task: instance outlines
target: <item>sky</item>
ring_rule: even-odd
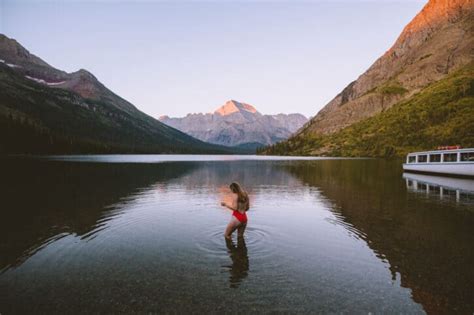
[[[157,118],[162,115],[181,117],[189,113],[211,112],[231,99],[252,104],[263,114],[291,113],[298,112],[312,117],[348,84],[360,75],[393,44],[405,25],[422,9],[427,0],[403,0],[269,1],[155,1],[151,0],[133,1],[103,0],[90,1],[68,0],[55,1],[25,0],[0,0],[0,32],[15,39],[31,52],[57,68],[70,72],[83,68],[91,72],[110,89],[146,113]]]

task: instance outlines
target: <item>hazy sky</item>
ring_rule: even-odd
[[[390,1],[379,0],[365,1],[356,0],[336,1],[209,1],[205,2],[193,1],[119,1],[109,0],[84,2],[76,0],[50,1],[0,0],[0,32],[17,40],[30,51],[57,68],[70,72],[83,68],[88,70],[113,91],[131,102],[143,111],[155,117],[165,114],[172,116],[183,116],[190,112],[210,112],[228,100],[233,99],[249,103],[265,114],[299,112],[309,116],[315,114],[350,82],[354,80],[391,46],[405,25],[411,20],[427,1],[408,0]]]

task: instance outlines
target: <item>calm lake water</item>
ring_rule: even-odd
[[[474,307],[474,180],[403,174],[400,161],[325,159],[311,160],[208,156],[77,156],[46,158],[4,158],[0,160],[1,206],[0,247],[0,313],[83,313],[211,312],[386,313],[446,313],[473,314]],[[248,227],[243,241],[226,242],[222,234],[232,214],[218,204],[228,196],[228,184],[237,180],[248,190],[251,200]]]

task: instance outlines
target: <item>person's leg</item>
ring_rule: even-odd
[[[234,217],[232,217],[231,220],[228,225],[226,229],[224,234],[225,238],[229,239],[231,238],[231,234],[239,227],[241,223]]]
[[[240,224],[237,228],[238,228],[238,236],[239,238],[244,236],[242,235],[244,234],[247,223],[242,223],[244,224]]]

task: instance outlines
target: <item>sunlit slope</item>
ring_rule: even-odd
[[[435,148],[440,145],[461,145],[465,147],[474,147],[474,62],[440,80],[428,86],[415,95],[372,117],[361,121],[332,134],[324,135],[299,134],[286,141],[264,149],[261,153],[268,154],[303,155],[348,156],[360,156],[383,157],[402,156],[409,152]]]
[[[430,0],[403,30],[398,38],[391,48],[373,63],[371,67],[345,88],[310,120],[299,132],[303,134],[330,134],[384,111],[401,101],[405,101],[431,84],[440,80],[471,63],[474,59],[474,0]]]
[[[282,143],[266,150],[267,153],[357,156],[393,156],[402,155],[408,151],[420,149],[430,149],[441,144],[461,144],[465,146],[472,146],[472,87],[472,67],[474,56],[474,0],[429,0],[425,6],[404,29],[392,47],[378,59],[362,74],[339,93],[286,143]]]

